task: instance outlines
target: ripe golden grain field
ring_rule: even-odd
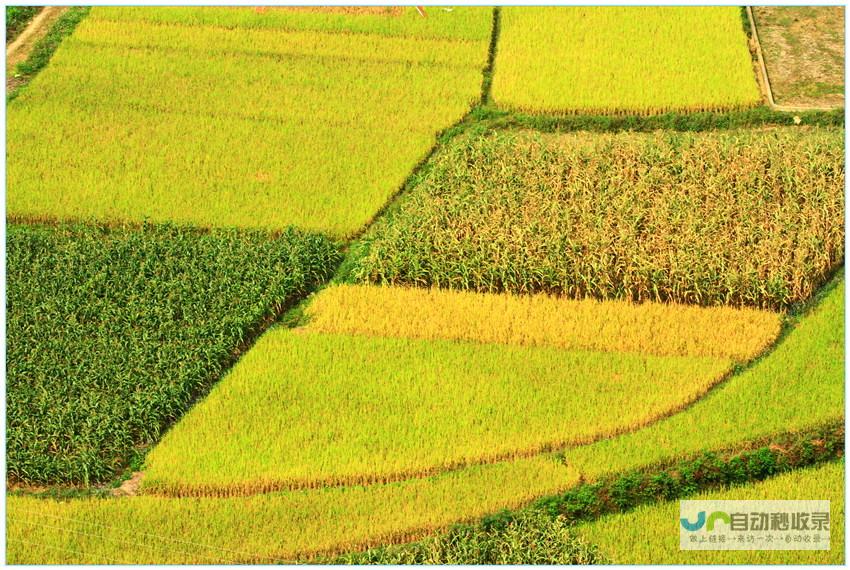
[[[642,353],[664,356],[717,357],[746,362],[765,350],[776,338],[781,328],[781,316],[767,311],[721,307],[703,308],[684,305],[654,303],[602,302],[590,299],[577,301],[546,295],[520,296],[422,288],[339,284],[327,287],[313,298],[307,308],[308,329],[319,332],[427,339],[441,339],[527,346],[549,346],[572,350]]]

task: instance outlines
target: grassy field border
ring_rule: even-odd
[[[464,529],[486,534],[497,534],[530,514],[541,514],[551,519],[562,517],[570,524],[589,522],[610,514],[628,512],[640,506],[683,498],[708,490],[745,485],[795,470],[834,461],[844,456],[845,429],[843,421],[837,421],[798,432],[788,432],[747,442],[742,445],[717,451],[706,451],[689,458],[670,461],[610,476],[593,483],[581,483],[565,493],[542,498],[521,509],[500,511],[472,523],[454,525],[439,535],[444,535]],[[358,564],[391,563],[402,554],[415,558],[417,550],[423,550],[424,538],[413,542],[394,544],[338,556],[320,557],[317,562],[331,564]]]

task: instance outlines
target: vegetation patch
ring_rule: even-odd
[[[356,234],[403,184],[413,167],[430,152],[438,133],[460,120],[480,98],[482,71],[487,59],[491,12],[474,8],[459,9],[433,19],[284,11],[258,12],[225,8],[98,8],[84,21],[51,60],[51,66],[9,106],[7,209],[12,218],[28,220],[55,219],[170,222],[205,227],[237,227],[279,230],[291,224],[341,237]],[[73,140],[86,140],[83,146],[67,143]],[[281,25],[253,25],[267,20]]]
[[[77,226],[42,227],[9,225],[7,237],[7,454],[8,478],[25,483],[91,483],[108,480],[131,463],[215,381],[256,333],[289,303],[327,277],[338,259],[337,247],[326,238],[287,230],[275,239],[265,234],[224,231],[201,233],[173,227],[116,228],[112,229]]]
[[[690,403],[723,378],[733,365],[730,359],[568,351],[550,348],[305,333],[299,330],[276,329],[266,334],[207,398],[169,432],[147,458],[143,490],[174,495],[234,495],[284,489],[383,482],[425,475],[471,464],[487,463],[592,441],[603,436],[634,429]]]
[[[8,560],[12,563],[78,563],[111,562],[184,563],[285,562],[385,543],[416,540],[426,531],[402,530],[425,515],[434,516],[445,503],[428,491],[436,488],[417,480],[408,494],[405,484],[229,498],[175,499],[143,496],[121,499],[46,500],[19,496],[8,497]],[[752,450],[702,455],[667,468],[625,473],[602,484],[579,484],[574,477],[563,483],[574,490],[518,511],[470,515],[471,524],[454,525],[446,534],[413,543],[327,558],[323,561],[358,563],[446,562],[525,561],[606,560],[595,547],[577,537],[571,526],[578,520],[591,520],[604,513],[628,511],[642,500],[666,500],[723,485],[763,479],[801,466],[817,464],[842,455],[843,448],[843,419],[832,428],[767,439]],[[456,491],[488,498],[506,483],[493,479],[475,481],[486,488],[468,485],[451,474],[451,485],[445,489],[445,501],[459,498]],[[515,494],[524,488],[515,480]],[[531,542],[538,544],[538,549],[524,548]],[[553,512],[552,505],[564,507]]]
[[[36,14],[41,10],[42,6],[6,6],[5,10],[6,26],[6,42],[7,44],[14,40],[26,27]]]
[[[597,547],[578,537],[564,518],[551,518],[536,511],[519,516],[502,526],[492,529],[477,525],[457,525],[446,533],[401,546],[393,546],[344,555],[327,561],[328,564],[353,564],[360,565],[383,564],[432,564],[465,565],[488,564],[534,565],[551,564],[569,565],[586,564],[606,564],[610,562],[599,552]]]
[[[802,550],[780,551],[771,550],[735,551],[680,551],[678,530],[670,523],[679,517],[679,502],[672,502],[642,507],[630,513],[606,517],[593,524],[579,528],[579,536],[596,544],[601,552],[608,555],[613,563],[626,564],[844,564],[844,460],[814,468],[798,470],[761,482],[718,492],[702,493],[691,498],[698,500],[806,500],[817,499],[830,500],[830,550]]]
[[[46,34],[36,42],[26,60],[16,66],[13,72],[13,78],[7,82],[7,104],[16,98],[36,75],[46,66],[62,42],[75,30],[77,26],[89,13],[91,7],[70,7],[51,24]]]
[[[563,494],[543,498],[518,511],[503,511],[485,517],[476,523],[457,525],[445,533],[407,544],[387,546],[341,556],[331,561],[357,564],[378,563],[483,563],[494,559],[493,550],[477,548],[479,544],[499,543],[503,547],[496,551],[506,560],[522,560],[523,552],[538,563],[554,564],[571,557],[579,564],[610,560],[591,543],[579,539],[574,524],[595,520],[606,515],[628,512],[641,506],[688,497],[701,490],[714,489],[760,481],[780,474],[843,457],[844,439],[843,421],[832,426],[771,438],[769,444],[749,450],[722,453],[706,452],[695,458],[679,461],[672,464],[629,472],[594,483],[581,484]],[[561,543],[539,548],[514,549],[509,536],[553,536],[551,530],[560,531],[554,536],[563,536]],[[655,561],[650,556],[633,562],[644,563]],[[595,533],[589,532],[581,535],[593,537]],[[594,526],[606,527],[604,522]]]
[[[844,260],[844,129],[778,129],[700,133],[537,134],[523,131],[493,132],[457,137],[432,159],[394,210],[377,222],[365,237],[350,274],[355,281],[475,290],[481,292],[550,293],[568,297],[744,306],[783,309],[807,299]]]
[[[406,287],[385,287],[337,284],[325,288],[312,299],[305,312],[309,330],[322,332],[426,339],[441,339],[527,346],[550,346],[573,350],[642,353],[655,355],[728,358],[740,362],[749,361],[773,343],[780,331],[782,320],[778,314],[752,309],[710,308],[654,303],[635,304],[613,301],[603,302],[592,300],[573,301],[546,295],[520,296]]]
[[[501,10],[500,34],[493,83],[493,101],[499,105],[520,110],[544,112],[661,113],[672,111],[699,111],[743,108],[759,104],[761,100],[737,7],[593,7],[507,7]]]

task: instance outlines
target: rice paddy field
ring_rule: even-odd
[[[420,31],[413,8],[401,16],[353,16],[293,11],[273,12],[268,16],[250,9],[162,8],[95,8],[56,52],[48,68],[8,106],[7,213],[19,219],[169,222],[204,227],[232,227],[280,230],[290,224],[344,238],[363,228],[403,183],[409,171],[429,153],[437,134],[462,118],[481,97],[482,71],[486,63],[492,12],[486,9],[462,8],[433,19]],[[44,116],[51,116],[50,128],[44,128]]]
[[[493,84],[493,99],[497,104],[524,111],[557,113],[602,112],[662,113],[673,111],[696,111],[740,108],[758,105],[760,96],[738,7],[591,7],[507,7],[503,10]]]
[[[845,366],[844,129],[840,111],[791,114],[765,106],[749,40],[754,30],[738,8],[504,7],[96,7],[70,10],[48,27],[7,87],[6,563],[13,564],[256,564],[311,562],[338,564],[729,564],[843,563]],[[676,527],[679,498],[832,500],[832,549],[824,552],[680,552]]]

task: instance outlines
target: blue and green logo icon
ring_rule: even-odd
[[[714,530],[715,523],[719,520],[727,524],[731,524],[731,518],[728,513],[721,511],[714,511],[707,517],[705,511],[700,511],[697,515],[697,520],[693,523],[687,518],[682,517],[680,520],[682,526],[686,531],[695,532],[700,530],[705,526],[707,531],[710,532]]]

